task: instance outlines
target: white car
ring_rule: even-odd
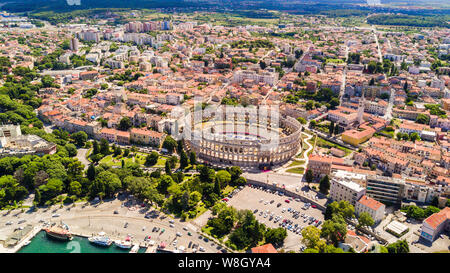
[[[205,252],[205,249],[204,248],[200,246],[199,249],[199,251],[204,252]]]
[[[187,231],[189,229],[187,227],[183,227],[183,230]]]
[[[52,217],[59,217],[61,215],[57,214],[53,214]]]
[[[7,224],[5,225],[12,225],[14,223],[10,221],[9,221],[5,223]]]
[[[180,237],[182,236],[182,233],[181,232],[177,232],[176,235]]]

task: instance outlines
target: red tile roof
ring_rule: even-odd
[[[424,220],[424,221],[434,229],[436,229],[440,224],[444,222],[448,219],[450,218],[450,207],[445,207],[444,209],[437,213],[435,213],[430,216]]]
[[[278,253],[276,249],[275,249],[271,243],[260,246],[251,248],[251,252],[254,253]]]
[[[362,196],[358,202],[363,205],[370,208],[371,209],[376,211],[381,207],[384,205],[376,200],[365,195],[363,196]]]

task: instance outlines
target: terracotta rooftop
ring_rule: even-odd
[[[444,209],[437,213],[435,213],[430,216],[423,221],[425,222],[433,228],[437,228],[440,224],[444,222],[450,218],[450,207],[445,207]]]
[[[271,243],[260,246],[251,248],[251,252],[254,253],[278,253],[277,251]]]
[[[365,206],[370,208],[371,209],[376,211],[377,210],[383,206],[383,204],[365,195],[363,196],[362,196],[358,202],[359,203]]]

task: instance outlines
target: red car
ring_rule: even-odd
[[[230,201],[229,200],[228,198],[223,198],[222,200],[226,202]]]
[[[285,201],[286,203],[290,203],[290,202],[287,198]]]
[[[310,206],[313,208],[317,208],[317,206],[315,205]]]

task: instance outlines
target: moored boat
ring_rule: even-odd
[[[61,226],[52,226],[54,227],[45,228],[44,230],[49,237],[56,239],[65,241],[68,240],[72,240],[72,235],[68,229],[64,228]]]
[[[126,240],[119,241],[121,240],[118,240],[113,243],[118,247],[124,249],[130,249],[132,246],[132,244],[130,240],[129,241],[129,237],[128,236]]]
[[[137,244],[133,246],[129,253],[137,253],[139,249],[139,244],[138,246]]]
[[[112,244],[112,240],[108,237],[106,236],[104,232],[100,232],[99,235],[88,238],[89,242],[90,242],[97,245],[102,246],[108,247]]]

